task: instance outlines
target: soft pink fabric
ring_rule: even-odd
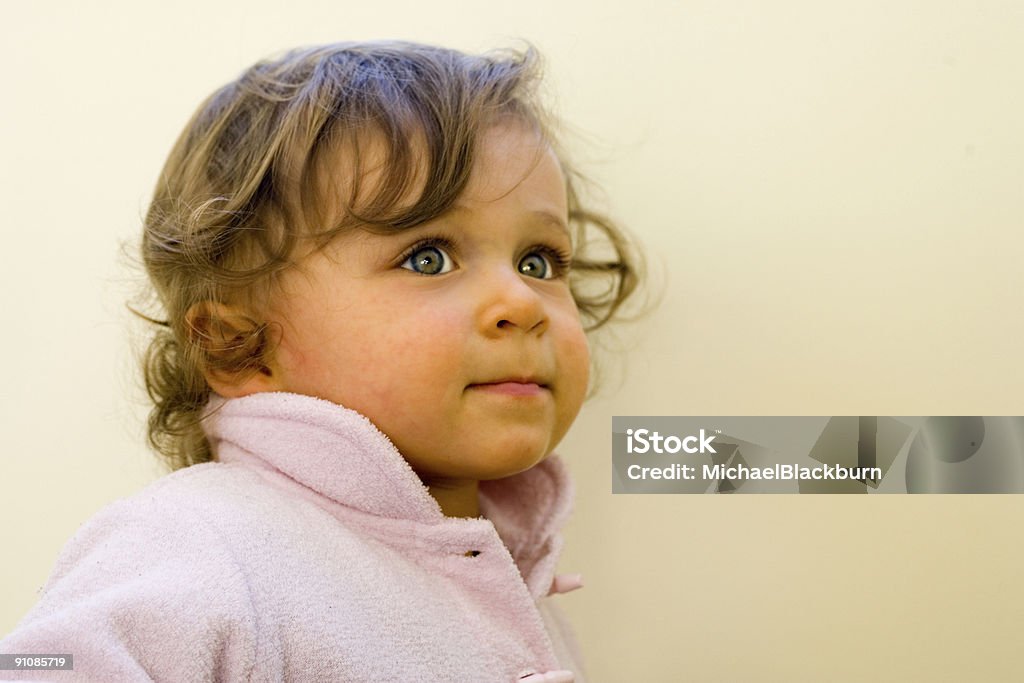
[[[215,403],[205,424],[219,461],[183,469],[108,507],[83,526],[64,549],[38,603],[0,646],[4,653],[73,653],[75,672],[0,672],[8,680],[187,681],[583,681],[572,631],[546,595],[555,587],[554,570],[562,543],[558,531],[569,513],[573,491],[563,464],[553,456],[520,475],[480,484],[481,511],[487,519],[446,518],[417,476],[383,434],[361,415],[316,398],[275,392]]]

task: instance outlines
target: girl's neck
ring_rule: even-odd
[[[424,479],[424,483],[428,488],[430,494],[438,503],[444,515],[448,517],[476,517],[480,516],[479,507],[478,488],[479,482],[475,480],[454,480],[442,479],[432,480]]]

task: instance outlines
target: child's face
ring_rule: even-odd
[[[285,276],[275,310],[284,331],[272,367],[276,389],[324,398],[364,414],[391,439],[424,481],[451,479],[483,480],[507,476],[535,465],[558,444],[575,418],[587,391],[589,361],[588,346],[560,259],[567,261],[571,253],[564,179],[554,153],[537,147],[536,137],[518,127],[492,127],[482,140],[469,184],[454,209],[443,217],[394,235],[376,235],[359,229],[345,234]]]

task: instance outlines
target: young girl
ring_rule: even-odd
[[[146,219],[142,254],[165,315],[144,362],[147,387],[154,402],[149,439],[177,472],[100,512],[67,544],[38,604],[0,645],[0,653],[71,653],[74,671],[4,672],[16,678],[188,681],[219,680],[444,681],[582,681],[573,635],[547,597],[579,585],[578,577],[554,575],[572,492],[564,465],[551,452],[569,429],[587,393],[589,358],[584,330],[607,323],[635,285],[635,271],[620,231],[579,204],[572,172],[552,138],[552,123],[536,99],[537,61],[533,51],[475,56],[409,43],[368,43],[306,48],[254,66],[203,103],[169,156]],[[596,230],[605,260],[587,257]]]

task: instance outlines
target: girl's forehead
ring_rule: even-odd
[[[555,180],[564,186],[560,163],[551,147],[535,133],[521,126],[502,125],[489,128],[480,137],[477,156],[464,196],[465,201],[486,201],[496,199],[515,190],[520,185],[539,173],[545,181]]]
[[[455,171],[452,158],[432,159],[424,132],[413,130],[408,145],[396,146],[382,132],[370,130],[353,135],[326,148],[313,162],[313,182],[324,213],[340,221],[350,210],[360,215],[368,209],[372,212],[400,213],[413,209],[427,194],[436,189],[432,183],[449,181]],[[458,201],[491,201],[513,191],[541,165],[558,175],[558,182],[564,185],[560,162],[554,151],[538,131],[528,125],[514,121],[504,121],[487,126],[473,139],[473,162],[467,179],[458,195]]]

